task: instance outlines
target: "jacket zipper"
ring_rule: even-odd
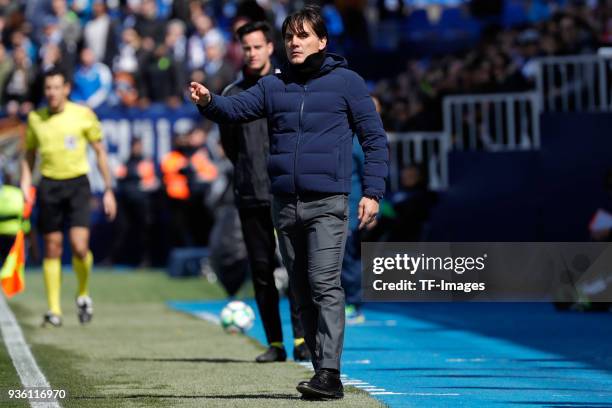
[[[297,198],[299,199],[299,194],[297,186],[297,162],[300,137],[302,133],[302,124],[303,112],[306,90],[307,92],[307,85],[304,85],[303,88],[302,98],[300,107],[298,132],[294,154],[294,172],[293,176],[294,182],[294,190]]]

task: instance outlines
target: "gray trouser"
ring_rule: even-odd
[[[275,196],[273,204],[273,220],[277,231],[281,253],[290,278],[290,286],[300,313],[305,333],[305,340],[313,356],[313,365],[316,370],[323,368],[339,370],[343,343],[345,323],[345,305],[344,292],[341,286],[341,267],[347,234],[348,216],[347,196],[342,194],[330,195],[318,194],[290,198]]]

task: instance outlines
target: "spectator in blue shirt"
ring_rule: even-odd
[[[74,75],[74,82],[71,97],[73,101],[83,103],[94,109],[98,107],[104,103],[108,97],[112,89],[112,75],[110,69],[104,64],[99,62],[95,62],[95,57],[93,51],[89,48],[83,48],[80,54],[80,63]]]

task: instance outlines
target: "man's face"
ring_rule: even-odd
[[[188,139],[188,143],[190,146],[198,148],[204,146],[206,142],[207,138],[207,134],[203,129],[199,128],[196,128],[189,134]]]
[[[124,43],[133,45],[134,44],[138,41],[138,36],[137,32],[133,29],[132,28],[128,28],[123,31],[122,36],[122,40]]]
[[[194,19],[193,23],[195,27],[197,32],[202,35],[206,34],[212,27],[212,23],[211,19],[207,15],[203,14],[194,18]]]
[[[106,8],[105,3],[98,1],[93,3],[93,13],[95,17],[103,16],[106,12]]]
[[[418,169],[414,167],[409,167],[402,170],[401,176],[401,181],[402,185],[406,188],[412,188],[418,185],[420,181],[420,174]]]
[[[173,45],[184,35],[184,31],[182,27],[176,24],[172,24],[168,26],[166,36],[166,40],[168,45]]]
[[[13,54],[13,58],[15,62],[16,65],[20,66],[24,66],[27,62],[27,54],[24,48],[22,47],[18,47],[14,49]]]
[[[153,0],[144,0],[142,4],[142,8],[141,9],[144,16],[150,19],[154,19],[157,15],[157,6],[155,1]]]
[[[223,49],[221,45],[219,43],[215,42],[211,42],[205,46],[205,50],[206,58],[210,61],[215,61],[219,60],[223,58]]]
[[[308,56],[323,50],[326,46],[327,42],[327,38],[318,38],[311,26],[309,22],[305,22],[301,32],[294,32],[292,28],[288,27],[285,34],[284,40],[287,56],[291,64],[302,64]]]
[[[88,67],[92,66],[95,62],[95,56],[92,50],[88,48],[84,48],[81,52],[81,64],[87,67]]]
[[[143,148],[142,143],[140,140],[136,140],[132,143],[131,152],[132,156],[142,156],[143,154]]]
[[[70,86],[64,79],[61,75],[55,75],[53,76],[46,77],[44,85],[44,91],[45,97],[51,110],[56,110],[62,107],[66,101],[70,92]]]
[[[52,9],[54,13],[58,16],[62,16],[65,12],[67,8],[66,1],[67,0],[53,0],[52,3]]]
[[[273,45],[267,41],[263,32],[261,31],[254,31],[243,36],[241,42],[244,55],[244,61],[249,70],[257,72],[260,71],[269,64],[271,56],[273,52]]]

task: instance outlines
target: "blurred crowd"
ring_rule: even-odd
[[[476,46],[459,54],[425,58],[407,61],[404,71],[395,77],[381,80],[374,85],[374,93],[383,103],[383,120],[388,131],[429,131],[442,129],[442,98],[450,94],[474,94],[524,91],[533,88],[536,74],[535,58],[547,56],[593,54],[600,47],[612,44],[612,1],[578,1],[560,5],[556,2],[535,0],[524,3],[526,21],[513,27],[503,28],[495,23],[484,29]]]
[[[278,30],[288,13],[310,2],[281,0],[236,1],[208,0],[0,0],[0,101],[5,107],[10,101],[22,115],[41,103],[41,80],[43,72],[53,66],[60,66],[73,77],[72,99],[95,108],[103,106],[146,107],[153,103],[161,103],[173,108],[187,101],[185,93],[186,84],[192,80],[203,83],[215,92],[219,92],[236,77],[241,65],[241,49],[233,34],[242,24],[252,20],[268,20]],[[381,30],[391,22],[396,28],[413,34],[426,35],[439,26],[452,35],[460,36],[462,27],[469,30],[477,24],[479,43],[466,52],[438,57],[428,55],[407,62],[394,50],[399,64],[406,66],[397,76],[371,83],[374,92],[382,102],[386,128],[391,131],[432,130],[441,128],[441,98],[448,94],[516,91],[531,87],[534,75],[533,58],[544,55],[577,54],[594,51],[598,46],[612,41],[612,0],[499,0],[482,1],[440,0],[368,1],[329,0],[320,2],[329,29],[331,50],[347,54],[375,52],[376,38],[386,35]],[[486,17],[492,13],[502,13],[500,19]],[[413,21],[422,17],[427,21],[417,24]],[[277,50],[278,58],[283,58],[280,45]]]
[[[232,81],[241,64],[240,48],[232,34],[238,26],[250,20],[265,19],[272,14],[281,22],[289,9],[288,2],[281,1],[265,3],[266,9],[252,0],[236,5],[232,2],[195,0],[176,1],[168,0],[23,0],[19,1],[0,0],[0,100],[4,106],[10,101],[19,102],[20,113],[25,114],[41,102],[41,80],[43,72],[54,66],[64,69],[73,79],[72,99],[95,108],[105,105],[146,108],[150,103],[163,103],[173,107],[185,102],[185,85],[191,80],[201,81],[216,92]]]
[[[209,126],[196,125],[182,128],[177,131],[171,150],[162,157],[158,164],[145,155],[141,138],[132,139],[129,157],[124,163],[114,169],[116,184],[115,192],[118,200],[118,217],[112,228],[112,241],[105,262],[109,264],[128,263],[147,265],[165,260],[169,249],[184,247],[204,247],[208,245],[215,225],[223,221],[219,215],[228,206],[233,207],[232,165],[227,159],[218,140],[209,138]]]
[[[278,33],[285,17],[306,1],[270,0],[247,1],[201,0],[0,0],[0,105],[7,115],[0,127],[16,125],[17,120],[42,102],[42,80],[44,71],[58,65],[73,78],[72,100],[94,108],[113,107],[144,109],[156,103],[172,108],[188,102],[185,86],[194,79],[218,93],[238,76],[242,63],[241,48],[233,33],[247,21],[267,20],[276,30],[276,64],[284,58]],[[456,94],[523,91],[534,87],[535,57],[591,53],[612,42],[612,0],[337,0],[320,2],[330,35],[329,50],[348,56],[350,61],[361,55],[377,55],[391,42],[393,29],[402,33],[391,53],[396,63],[395,76],[373,75],[368,83],[382,105],[383,122],[387,131],[421,131],[442,129],[442,100],[445,95]],[[171,150],[156,163],[143,154],[143,144],[136,133],[128,160],[114,169],[120,216],[108,232],[113,244],[103,250],[107,263],[163,264],[170,248],[209,245],[211,235],[233,238],[238,224],[233,209],[232,168],[219,143],[217,133],[208,123],[176,132]],[[399,188],[383,199],[379,223],[370,233],[369,240],[411,241],[427,239],[429,213],[437,198],[428,189],[427,170],[413,165],[401,170]],[[454,41],[463,31],[478,32],[474,45],[453,53],[440,48],[413,53],[410,44],[442,43],[444,38]],[[377,65],[377,58],[367,57],[367,64]]]

